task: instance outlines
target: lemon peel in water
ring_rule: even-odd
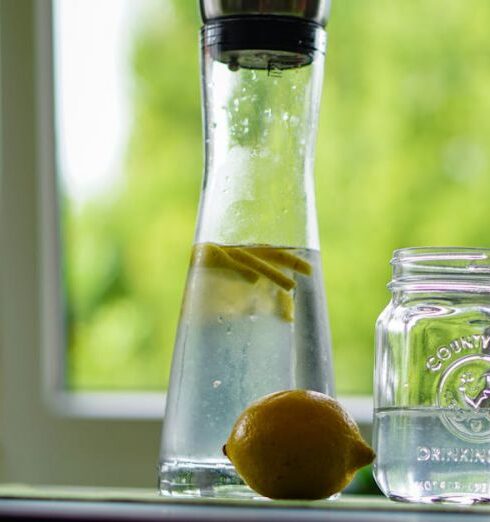
[[[288,292],[282,289],[278,289],[277,296],[277,312],[279,317],[283,320],[287,322],[294,322],[294,301],[292,295]]]
[[[373,461],[375,454],[363,439],[355,422],[335,399],[317,392],[305,390],[289,390],[274,393],[266,396],[247,407],[238,418],[223,449],[244,481],[259,494],[274,499],[320,499],[332,496],[346,487],[357,470]]]
[[[234,259],[227,253],[226,249],[217,245],[210,243],[194,245],[191,262],[195,266],[202,266],[210,268],[224,268],[232,270],[240,275],[249,282],[254,283],[259,279],[259,274],[245,265]]]
[[[309,276],[312,272],[312,265],[308,262],[300,257],[293,254],[283,249],[266,247],[254,247],[252,248],[245,248],[245,250],[261,258],[277,264],[284,267],[289,268],[296,272]]]
[[[193,248],[191,264],[197,267],[222,269],[236,275],[251,284],[256,284],[260,277],[278,287],[275,293],[276,299],[275,309],[279,318],[283,321],[290,323],[294,323],[294,290],[298,284],[290,272],[302,274],[304,276],[312,276],[312,266],[307,260],[285,249],[267,245],[249,246],[234,246],[220,245],[213,243],[197,243]]]
[[[220,268],[226,268],[237,271],[253,284],[261,274],[277,285],[288,291],[296,286],[296,282],[272,265],[276,264],[307,276],[312,274],[312,265],[300,257],[281,249],[273,247],[249,247],[223,246],[211,243],[204,243],[193,246],[192,265]]]
[[[248,252],[242,248],[237,247],[229,250],[227,253],[237,261],[258,272],[266,277],[279,286],[288,291],[296,286],[296,282],[275,268],[258,257]]]

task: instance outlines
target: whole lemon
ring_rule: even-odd
[[[373,451],[363,440],[357,426],[349,415],[335,399],[321,393],[305,390],[289,390],[274,393],[256,401],[244,410],[237,420],[223,449],[244,481],[259,494],[275,499],[319,499],[328,497],[342,490],[351,480],[356,470],[372,462],[375,456]]]

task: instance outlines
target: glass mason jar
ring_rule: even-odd
[[[392,299],[377,321],[376,330],[375,397],[374,435],[377,458],[374,470],[376,480],[384,493],[392,499],[422,502],[453,502],[470,504],[490,501],[490,250],[469,248],[410,248],[396,251],[392,260],[393,277],[389,287],[392,292]]]

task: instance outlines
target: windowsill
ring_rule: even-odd
[[[100,419],[115,419],[162,420],[165,408],[166,394],[159,392],[124,392],[117,391],[113,392],[51,392],[47,398],[48,407],[58,415],[71,418]]]
[[[60,520],[192,520],[212,521],[221,520],[259,521],[280,520],[343,521],[416,522],[424,520],[445,521],[449,519],[461,521],[471,520],[474,515],[490,516],[490,506],[429,505],[396,503],[383,497],[344,495],[339,499],[310,502],[306,501],[273,501],[265,499],[247,500],[205,499],[177,499],[160,497],[155,490],[141,489],[81,488],[69,487],[10,485],[0,485],[0,519],[12,518],[23,520],[53,519]]]
[[[101,419],[119,419],[162,420],[165,407],[166,394],[157,392],[53,392],[48,399],[48,404],[55,413],[61,416],[67,417]],[[368,396],[349,396],[347,397],[339,397],[340,401],[360,425],[371,424],[373,407],[372,398]]]

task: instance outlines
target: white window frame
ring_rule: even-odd
[[[151,486],[155,483],[160,433],[164,409],[165,393],[97,393],[64,391],[64,346],[61,281],[54,117],[52,0],[0,0],[0,104],[3,126],[0,130],[0,322],[0,431],[0,481],[57,484],[130,486]],[[372,401],[371,397],[346,397],[340,399],[368,434],[371,425]]]
[[[56,230],[55,159],[54,148],[51,7],[51,0],[0,0],[0,86],[1,132],[0,253],[0,472],[0,482],[101,486],[154,487],[156,480],[163,402],[162,394],[152,397],[153,405],[148,407],[147,396],[84,396],[63,394],[57,397],[62,379],[62,345],[58,265],[59,245]]]

